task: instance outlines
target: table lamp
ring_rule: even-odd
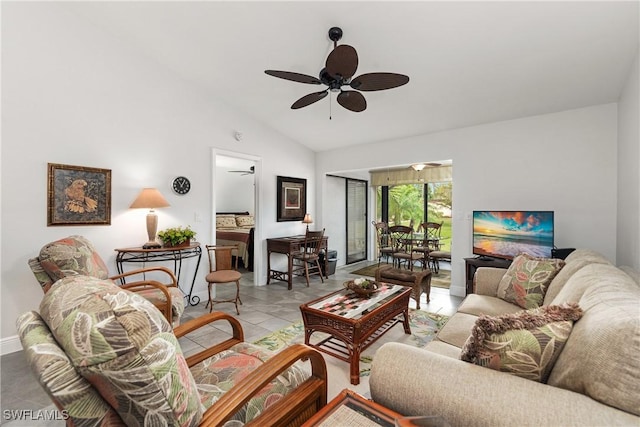
[[[306,213],[303,218],[302,223],[306,224],[306,231],[310,230],[309,229],[309,224],[313,223],[313,221],[310,214],[308,213]]]
[[[148,208],[150,210],[146,218],[146,223],[149,242],[143,245],[143,249],[158,248],[162,246],[156,240],[156,235],[158,222],[158,218],[154,211],[155,208],[169,207],[170,205],[158,190],[154,188],[143,188],[143,189],[138,196],[130,206],[130,208]]]

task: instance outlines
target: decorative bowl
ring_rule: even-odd
[[[365,288],[358,284],[357,284],[352,280],[346,282],[344,281],[343,286],[353,292],[357,295],[363,297],[368,297],[378,290],[378,285],[372,280],[368,281],[368,286]]]

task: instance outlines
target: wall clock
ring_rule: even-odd
[[[172,182],[172,188],[175,193],[180,195],[184,195],[188,193],[191,188],[191,184],[189,179],[183,176],[177,176]]]

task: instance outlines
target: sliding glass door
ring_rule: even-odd
[[[346,264],[358,262],[366,259],[367,247],[367,181],[358,180],[346,178],[346,231],[347,255]]]

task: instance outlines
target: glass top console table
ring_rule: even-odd
[[[117,253],[116,258],[116,267],[119,274],[124,274],[123,264],[128,263],[169,262],[173,262],[173,269],[178,281],[178,286],[181,288],[187,299],[187,303],[193,306],[200,302],[200,298],[196,295],[192,295],[202,254],[202,250],[199,242],[193,242],[189,245],[180,247],[166,247],[145,249],[141,247],[137,247],[114,249]],[[197,258],[195,269],[188,294],[180,285],[180,279],[182,267],[182,261],[189,258]],[[124,285],[124,278],[121,280]]]

